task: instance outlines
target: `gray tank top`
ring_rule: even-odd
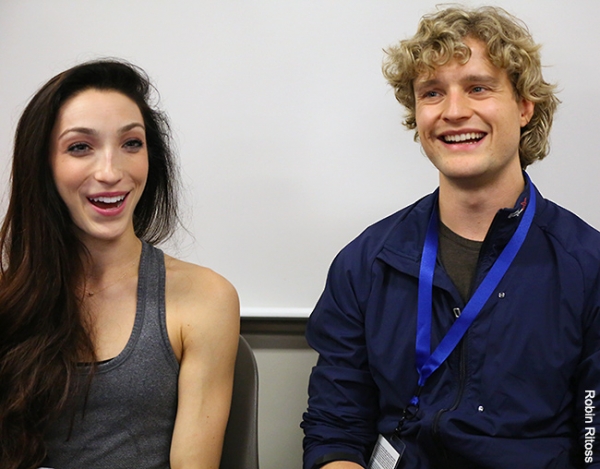
[[[169,454],[177,407],[177,386],[179,367],[167,334],[165,312],[165,273],[163,251],[143,242],[139,271],[136,315],[132,333],[123,351],[114,359],[98,364],[85,407],[76,409],[70,438],[68,438],[72,417],[71,408],[49,429],[46,440],[48,456],[44,466],[56,469],[94,469],[169,468]],[[88,376],[82,372],[82,380]]]

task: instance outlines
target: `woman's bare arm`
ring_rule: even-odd
[[[220,460],[222,445],[230,407],[234,368],[239,334],[239,304],[236,291],[228,281],[210,270],[189,264],[175,265],[175,274],[167,278],[167,296],[168,317],[173,318],[181,336],[173,339],[180,341],[181,348],[174,347],[176,355],[181,354],[177,414],[171,448],[171,469],[218,469]],[[170,332],[174,329],[171,321]]]

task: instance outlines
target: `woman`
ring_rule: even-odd
[[[79,468],[218,468],[228,414],[239,329],[239,307],[236,292],[226,280],[210,270],[169,257],[151,245],[169,237],[176,223],[175,172],[169,145],[169,130],[165,116],[149,105],[152,88],[143,71],[129,64],[110,59],[81,64],[52,78],[31,100],[18,123],[14,147],[11,198],[0,236],[3,263],[0,284],[0,459],[2,468],[35,468],[41,465],[58,469]]]

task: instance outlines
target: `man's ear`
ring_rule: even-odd
[[[521,98],[519,102],[520,116],[520,128],[524,127],[528,124],[531,119],[533,115],[535,104],[532,102],[523,98]]]

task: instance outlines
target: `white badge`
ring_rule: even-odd
[[[405,444],[399,439],[392,436],[390,440],[380,434],[370,459],[367,469],[397,469],[401,458],[405,449]]]

